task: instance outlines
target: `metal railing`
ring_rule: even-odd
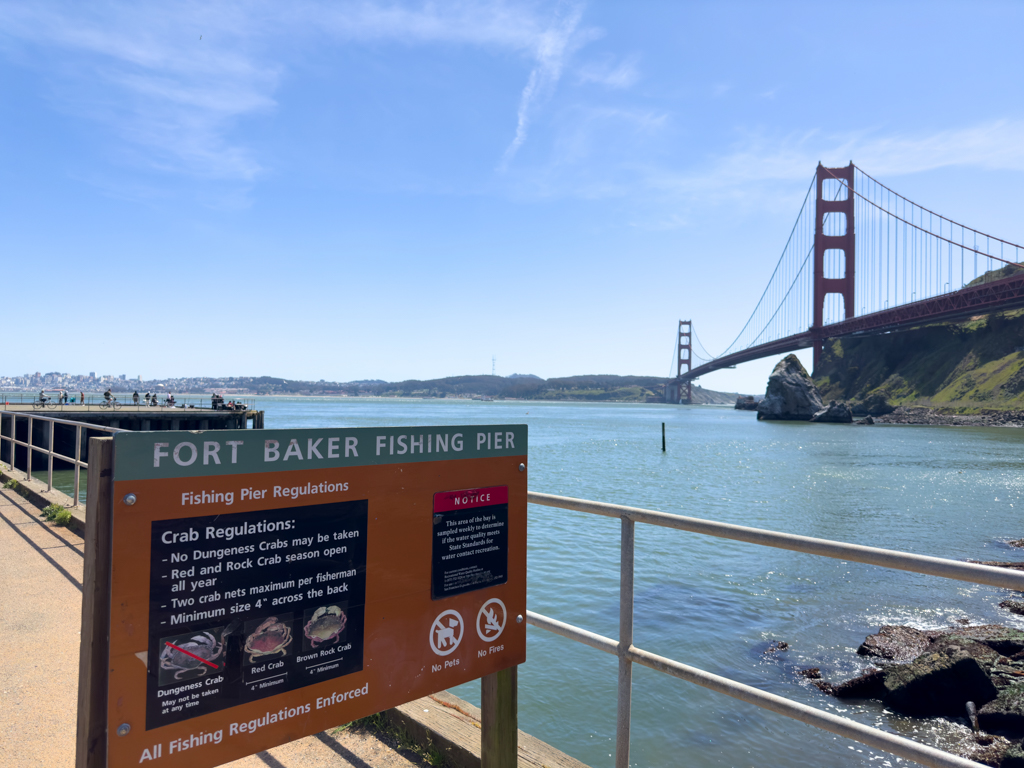
[[[781,714],[818,728],[917,763],[936,768],[981,768],[980,764],[919,743],[672,660],[633,646],[634,526],[638,522],[766,546],[1024,592],[1024,573],[993,567],[699,519],[638,508],[546,494],[528,492],[529,503],[621,519],[619,637],[618,641],[528,610],[526,623],[619,657],[616,747],[616,768],[629,768],[629,755],[632,667],[635,663]]]
[[[79,507],[81,469],[88,469],[88,462],[81,460],[83,430],[108,433],[120,432],[125,430],[52,417],[32,413],[6,412],[0,411],[0,446],[7,442],[9,447],[8,463],[12,470],[16,469],[16,450],[19,445],[26,449],[26,479],[32,480],[32,460],[34,452],[46,454],[47,458],[47,491],[53,491],[54,458],[73,465],[74,471],[73,490],[71,507]],[[75,448],[73,457],[55,451],[55,427],[59,424],[75,428]],[[46,448],[33,444],[35,421],[49,424],[46,436]],[[27,441],[17,440],[17,419],[27,420]],[[4,428],[7,418],[10,424],[10,435],[4,433]]]

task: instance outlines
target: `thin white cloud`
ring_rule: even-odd
[[[551,94],[562,75],[567,58],[577,49],[596,34],[592,31],[578,34],[577,30],[582,14],[582,6],[575,6],[569,8],[560,18],[540,36],[536,50],[537,62],[521,95],[517,117],[517,124],[515,136],[505,152],[499,168],[505,170],[525,141],[532,113],[536,103]]]
[[[613,63],[609,61],[587,63],[580,66],[577,71],[577,78],[580,83],[594,83],[616,89],[624,89],[632,87],[639,79],[638,56],[631,56],[617,63]]]
[[[32,64],[46,70],[56,84],[53,97],[58,108],[102,122],[123,141],[122,153],[158,168],[210,179],[252,180],[262,169],[250,151],[229,141],[229,134],[238,118],[274,109],[272,94],[279,80],[279,66],[261,63],[245,48],[253,30],[245,15],[229,6],[144,6],[108,4],[62,6],[42,3],[0,5],[0,34],[37,48]]]
[[[738,210],[773,211],[788,217],[798,208],[819,160],[827,166],[845,166],[851,159],[865,171],[882,180],[949,167],[1024,172],[1024,120],[1001,120],[930,133],[883,135],[879,129],[844,135],[827,135],[819,130],[770,138],[762,134],[747,135],[722,154],[693,158],[689,166],[659,160],[666,143],[680,140],[669,114],[633,110],[576,108],[559,126],[549,162],[521,169],[514,176],[516,194],[529,198],[621,199],[634,225],[647,229],[674,228],[703,220],[698,212],[714,206],[732,206]]]
[[[238,120],[276,110],[275,94],[285,68],[281,59],[322,35],[331,41],[382,42],[409,45],[468,45],[488,51],[510,51],[534,63],[519,103],[515,136],[502,161],[507,163],[526,139],[527,128],[537,104],[552,93],[570,55],[597,32],[580,29],[582,5],[560,6],[554,13],[536,5],[503,1],[400,4],[362,1],[339,4],[295,2],[135,4],[122,2],[72,3],[0,3],[0,49],[55,76],[57,107],[103,122],[129,146],[122,150],[158,168],[200,177],[250,181],[264,170],[252,151],[231,137]]]
[[[925,136],[901,136],[851,141],[835,154],[846,153],[867,170],[886,175],[902,175],[953,166],[968,166],[994,170],[1007,170],[1024,171],[1024,120],[1000,120],[958,129],[948,130]]]
[[[750,137],[736,146],[733,152],[715,159],[703,171],[678,173],[652,171],[647,179],[650,184],[696,197],[710,194],[731,194],[751,185],[809,179],[819,161],[830,167],[844,166],[852,160],[860,167],[875,176],[898,176],[957,166],[1024,171],[1024,121],[1000,120],[928,134],[879,136],[876,131],[864,131],[850,135],[829,136],[814,132],[771,140],[764,137]]]

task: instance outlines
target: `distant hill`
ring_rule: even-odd
[[[480,395],[489,397],[540,400],[642,402],[664,402],[664,385],[671,380],[658,377],[602,375],[590,375],[545,379],[533,375],[506,377],[482,375],[450,377],[432,380],[415,380],[360,387],[361,392],[382,396],[439,397]],[[720,393],[694,386],[694,402],[705,404],[734,404],[736,393]]]
[[[193,390],[197,392],[228,392],[245,395],[291,395],[404,397],[425,398],[457,398],[484,397],[498,399],[633,402],[664,402],[664,387],[671,379],[647,376],[588,375],[545,379],[533,374],[513,374],[507,377],[487,375],[467,375],[428,380],[409,380],[397,382],[369,379],[348,382],[306,381],[267,376],[253,377],[220,377],[215,380],[204,380],[204,389]],[[697,404],[734,404],[738,394],[724,393],[693,386],[693,401]],[[176,381],[173,390],[182,393],[192,391],[186,382]],[[150,389],[166,385],[159,382],[138,382],[140,390],[146,384]]]

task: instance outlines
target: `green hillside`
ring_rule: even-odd
[[[944,413],[983,413],[987,411],[1024,410],[1024,309],[997,314],[976,316],[965,322],[934,324],[911,330],[874,337],[848,338],[829,342],[814,376],[823,400],[847,400],[855,410],[878,415],[901,405],[927,406]]]
[[[409,380],[398,382],[375,380],[340,382],[289,380],[269,376],[217,379],[216,387],[247,391],[259,395],[328,395],[430,398],[463,397],[485,397],[497,399],[508,399],[664,403],[664,387],[671,379],[649,376],[589,375],[545,379],[532,375],[505,377],[489,375],[468,375],[429,380]],[[739,394],[718,392],[693,385],[693,404],[734,404]]]

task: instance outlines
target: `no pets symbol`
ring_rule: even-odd
[[[464,628],[461,615],[456,610],[447,610],[438,615],[432,625],[429,638],[430,646],[433,652],[440,656],[446,656],[450,654],[458,647],[462,640]]]

